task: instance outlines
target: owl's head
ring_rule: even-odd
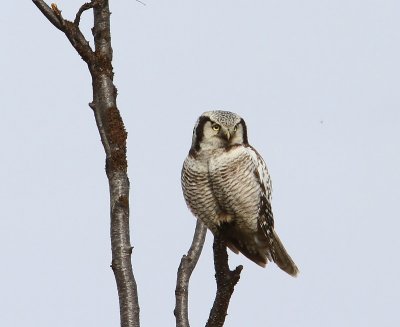
[[[220,148],[228,148],[235,145],[246,145],[248,144],[246,124],[240,116],[234,113],[226,111],[209,111],[202,114],[198,119],[195,125],[193,132],[192,146],[191,150],[196,152],[201,149],[206,150],[210,150]]]

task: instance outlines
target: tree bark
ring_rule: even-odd
[[[216,274],[215,275],[217,287],[216,295],[212,309],[211,309],[209,318],[205,327],[220,327],[224,325],[227,312],[231,297],[234,291],[234,287],[238,282],[240,278],[240,274],[243,268],[241,265],[235,268],[235,270],[231,271],[228,264],[228,256],[226,246],[223,240],[217,235],[214,238],[213,248],[214,254],[214,262]]]
[[[87,64],[92,77],[93,95],[93,100],[89,105],[93,109],[96,122],[106,154],[106,173],[109,181],[110,201],[112,264],[111,264],[116,280],[119,298],[121,327],[139,327],[139,308],[136,283],[133,274],[131,263],[132,248],[130,243],[129,222],[129,181],[127,173],[126,142],[127,134],[116,103],[117,91],[113,81],[112,53],[110,27],[110,16],[108,0],[93,0],[82,5],[76,15],[74,22],[66,20],[62,17],[61,12],[54,3],[50,7],[42,0],[31,0],[53,25],[64,33],[72,45]],[[94,39],[95,50],[92,49],[79,28],[80,19],[83,12],[93,8],[94,18],[94,26],[92,30]]]

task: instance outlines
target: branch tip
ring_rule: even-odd
[[[53,3],[51,3],[51,7],[53,11],[57,16],[61,16],[61,10],[58,9],[57,4]]]
[[[42,0],[32,0],[33,2],[46,18],[58,29],[62,31],[64,31],[64,22],[61,15],[61,11],[58,9],[57,5],[53,3],[51,6],[52,7],[48,6],[46,2]]]
[[[83,13],[83,12],[93,8],[95,6],[96,2],[97,1],[90,1],[92,2],[85,3],[81,6],[77,13],[75,18],[74,23],[77,26],[79,26],[80,22],[81,16]]]

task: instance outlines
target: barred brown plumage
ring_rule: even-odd
[[[187,204],[192,213],[206,225],[212,233],[221,235],[230,249],[236,253],[240,252],[251,260],[264,268],[268,261],[274,261],[281,269],[293,276],[298,275],[298,268],[286,251],[274,229],[274,220],[271,205],[271,197],[272,189],[271,180],[265,162],[259,154],[248,142],[246,125],[243,119],[235,113],[224,111],[210,111],[202,114],[199,118],[194,128],[191,148],[183,165],[181,178],[184,197]]]

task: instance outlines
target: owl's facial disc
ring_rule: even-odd
[[[191,149],[192,153],[201,150],[211,150],[221,148],[229,148],[237,145],[248,144],[247,139],[247,132],[244,120],[234,113],[223,111],[212,111],[203,113],[199,118],[195,126],[193,133],[192,145]]]

